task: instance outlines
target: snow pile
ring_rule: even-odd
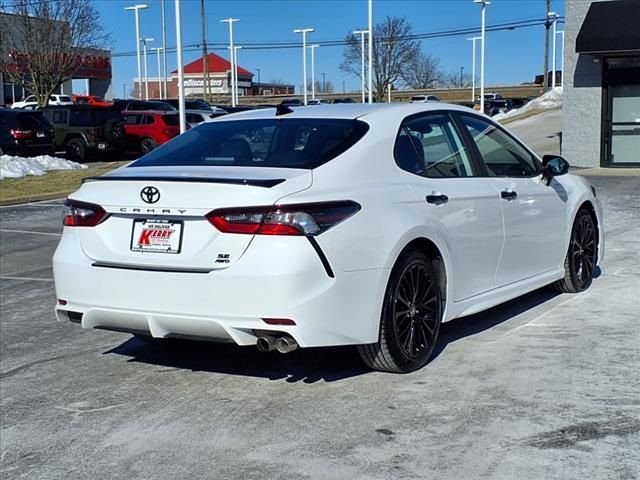
[[[62,170],[88,168],[87,166],[71,161],[60,158],[44,155],[32,157],[18,157],[6,155],[0,156],[0,180],[6,178],[16,178],[28,175],[42,175],[51,170]]]
[[[521,108],[511,110],[506,113],[501,113],[494,116],[493,119],[497,121],[501,121],[529,113],[537,113],[562,107],[562,94],[563,90],[561,86],[550,90],[543,95],[529,102]]]

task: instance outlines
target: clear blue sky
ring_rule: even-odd
[[[314,28],[315,32],[308,35],[309,41],[342,40],[349,31],[367,26],[367,0],[240,0],[220,1],[206,0],[207,43],[228,43],[228,26],[218,20],[230,17],[240,18],[240,22],[234,24],[234,37],[236,44],[241,45],[245,42],[280,42],[301,41],[300,36],[291,31],[296,28]],[[544,43],[544,26],[487,33],[486,81],[488,85],[514,84],[529,81],[542,72]],[[480,7],[471,0],[374,0],[374,24],[389,16],[407,17],[415,33],[425,33],[480,25]],[[135,52],[135,25],[133,12],[125,11],[123,7],[145,2],[150,8],[141,12],[141,36],[155,38],[154,46],[161,46],[161,0],[95,0],[105,31],[113,33],[112,53]],[[238,64],[256,74],[259,67],[263,83],[278,79],[297,85],[302,83],[302,70],[301,48],[274,50],[239,50]],[[447,72],[464,67],[467,74],[471,72],[471,42],[465,40],[466,35],[422,40],[423,50],[439,58]],[[545,17],[545,0],[494,0],[487,8],[487,24]],[[344,81],[347,91],[359,89],[359,80],[354,77],[343,77],[338,68],[343,56],[343,46],[317,48],[316,53],[316,74],[319,79],[322,71],[340,92]],[[192,44],[201,42],[200,0],[182,0],[183,44]],[[136,73],[136,55],[113,58],[113,83],[115,96],[122,97],[125,82],[130,92]],[[167,46],[176,46],[174,0],[166,0],[167,20]],[[552,10],[564,16],[564,1],[552,0]],[[152,55],[149,59],[149,76],[157,76],[156,58]],[[168,54],[168,71],[175,70],[177,61],[175,54]],[[199,52],[185,52],[185,63],[198,59]],[[221,46],[215,53],[227,57],[227,50]]]

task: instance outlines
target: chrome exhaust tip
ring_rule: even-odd
[[[277,341],[276,337],[269,335],[265,335],[267,336],[262,336],[257,339],[256,345],[258,350],[263,353],[270,352],[276,349],[276,341]]]
[[[298,348],[298,343],[290,336],[286,335],[279,337],[276,341],[276,348],[278,352],[283,354],[291,352]]]

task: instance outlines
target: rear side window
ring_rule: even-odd
[[[162,118],[165,124],[169,126],[178,126],[179,124],[179,116],[177,115],[163,115]],[[201,120],[202,119],[198,120],[201,121]]]
[[[135,162],[130,166],[169,166],[192,165],[227,166],[248,166],[313,169],[333,159],[343,153],[361,139],[368,130],[368,125],[362,121],[342,119],[302,119],[271,118],[265,119],[210,122],[188,131]]]
[[[93,113],[94,124],[97,126],[103,126],[109,120],[121,120],[120,114],[116,111],[110,110],[95,110],[91,113]]]
[[[140,123],[140,120],[141,116],[139,115],[133,115],[129,114],[124,116],[124,120],[126,125],[136,125]]]
[[[75,126],[82,127],[91,126],[92,122],[91,121],[91,112],[88,110],[70,110],[70,125]]]
[[[469,177],[474,175],[470,156],[448,115],[444,114],[432,114],[411,117],[403,122],[394,147],[394,155],[397,163],[402,169],[415,174],[434,178],[443,177]]]
[[[462,120],[475,142],[487,171],[490,176],[524,177],[536,175],[541,169],[540,162],[514,139],[494,125],[480,118],[466,115],[461,115]]]

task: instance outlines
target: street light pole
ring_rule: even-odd
[[[142,38],[143,47],[144,69],[145,92],[145,100],[149,100],[148,81],[148,73],[147,50],[147,43],[153,42],[154,38]]]
[[[160,54],[163,49],[162,47],[157,47],[159,48],[154,48],[151,50],[155,50],[157,54],[157,59],[158,81],[158,98],[161,99],[162,97],[162,91],[161,70],[161,59]]]
[[[231,74],[231,96],[232,106],[235,107],[236,106],[235,87],[236,82],[235,75],[234,57],[233,40],[233,23],[238,22],[239,19],[230,18],[226,19],[220,20],[221,23],[229,23],[229,34],[230,42],[229,48],[230,52]]]
[[[556,47],[557,25],[557,14],[554,12],[549,12],[548,16],[553,19],[553,23],[552,28],[553,26],[552,45],[552,89],[556,87]]]
[[[466,39],[472,41],[472,46],[473,50],[472,55],[472,97],[472,102],[476,101],[475,100],[475,88],[476,66],[476,47],[475,42],[480,39],[482,38],[480,37],[474,37]]]
[[[357,30],[352,33],[356,34],[360,34],[361,38],[361,89],[362,103],[365,103],[365,44],[365,36],[368,32],[368,30]]]
[[[312,93],[312,99],[316,100],[315,99],[315,56],[314,51],[315,53],[315,48],[319,47],[321,45],[315,44],[314,45],[310,45],[311,55],[311,71]]]
[[[368,56],[368,102],[369,104],[373,103],[372,88],[373,61],[372,59],[373,55],[373,0],[369,0],[368,3]]]
[[[306,28],[304,29],[296,29],[292,32],[302,34],[303,46],[303,91],[304,105],[306,106],[308,102],[307,95],[307,81],[306,58],[306,34],[315,31],[311,28]]]
[[[486,32],[485,30],[486,26],[486,14],[485,16],[486,5],[492,3],[486,0],[474,0],[474,3],[479,3],[482,5],[481,16],[481,56],[480,91],[480,111],[484,114],[484,110],[485,78],[485,54]]]
[[[163,88],[161,88],[161,92],[164,91],[160,98],[166,99],[168,95],[167,92],[167,60],[166,37],[166,28],[165,5],[165,0],[161,0],[162,31],[162,41],[163,63],[163,70],[162,68],[163,76]]]
[[[241,46],[234,46],[233,49],[233,56],[235,79],[234,88],[235,90],[236,106],[239,102],[239,97],[238,76],[238,72],[237,51],[243,47]]]
[[[565,40],[564,31],[558,31],[557,34],[562,36],[561,37],[561,84],[563,87],[564,83],[564,52]]]
[[[183,133],[186,131],[185,98],[184,89],[184,74],[183,61],[182,42],[181,21],[180,0],[175,0],[176,35],[176,42],[178,70],[178,80],[179,116],[180,132]]]
[[[140,35],[139,14],[139,10],[148,8],[146,4],[140,4],[130,7],[125,7],[125,10],[133,10],[135,14],[136,36],[137,67],[138,77],[138,98],[141,99],[141,85],[142,81],[141,76],[141,66],[140,43]]]

